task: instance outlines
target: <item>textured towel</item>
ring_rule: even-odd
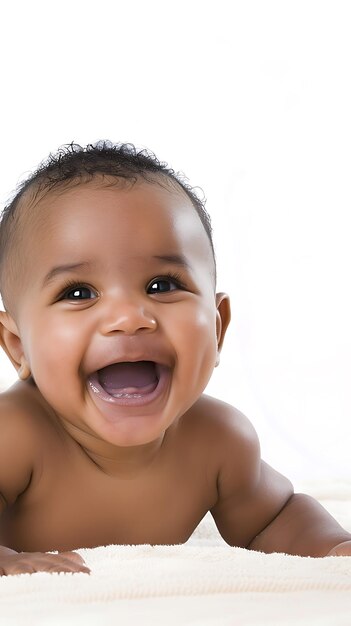
[[[71,624],[88,626],[94,624],[150,624],[229,625],[308,624],[331,626],[351,624],[351,557],[306,558],[277,554],[267,555],[227,546],[219,536],[210,516],[206,517],[190,540],[184,546],[112,546],[78,550],[92,570],[91,576],[83,574],[53,574],[41,573],[0,578],[0,625],[13,624],[20,626]],[[351,526],[351,484],[331,483],[326,486],[310,485],[307,491],[318,493],[319,499],[349,530]]]

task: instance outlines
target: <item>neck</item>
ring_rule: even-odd
[[[73,425],[68,426],[64,425],[65,429],[78,445],[86,456],[103,472],[112,476],[134,477],[152,464],[159,458],[166,439],[166,433],[162,433],[157,440],[136,446],[117,446],[93,436],[88,433],[81,431]]]

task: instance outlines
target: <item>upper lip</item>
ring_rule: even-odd
[[[105,347],[100,356],[96,357],[94,368],[89,371],[89,375],[107,366],[118,363],[127,362],[150,361],[163,366],[170,367],[173,365],[169,354],[159,346],[132,346],[128,349],[124,347],[113,345],[113,344]]]

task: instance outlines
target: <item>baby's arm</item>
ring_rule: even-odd
[[[38,438],[31,428],[31,420],[24,414],[22,409],[17,408],[2,394],[0,398],[0,530],[1,528],[1,517],[7,508],[14,504],[17,499],[27,488],[30,482],[33,470],[35,454],[39,453],[38,444]],[[82,558],[77,553],[69,552],[54,554],[35,552],[18,552],[8,547],[0,546],[0,576],[5,575],[36,572],[40,571],[53,572],[89,572]]]
[[[304,494],[293,494],[278,514],[253,540],[248,547],[252,549],[267,552],[275,551],[314,557],[330,555],[351,555],[351,535],[345,531],[331,515],[314,499]]]
[[[221,403],[219,421],[221,433],[220,440],[222,460],[218,475],[218,501],[211,511],[220,532],[227,543],[269,553],[274,552],[282,552],[304,556],[351,555],[351,537],[317,501],[306,495],[293,493],[292,485],[288,480],[261,460],[259,442],[252,426],[244,416],[234,409]]]

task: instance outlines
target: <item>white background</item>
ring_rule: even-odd
[[[259,434],[265,459],[291,478],[350,478],[351,403],[350,396],[351,322],[350,277],[351,53],[351,2],[334,0],[254,1],[171,1],[69,0],[50,2],[10,2],[2,5],[0,27],[1,91],[0,201],[4,203],[17,182],[60,145],[74,140],[83,144],[104,138],[131,142],[149,148],[204,189],[213,222],[219,269],[219,288],[232,296],[233,320],[219,366],[207,390],[236,406],[252,420]],[[0,384],[6,385],[16,378],[10,366],[2,357]]]

